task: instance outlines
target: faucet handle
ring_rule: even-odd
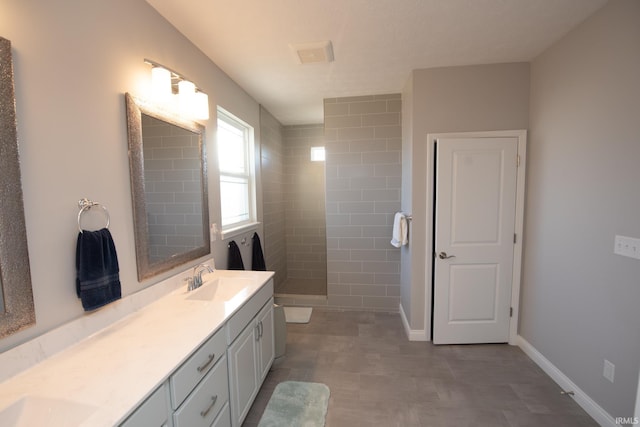
[[[195,282],[193,277],[188,277],[183,280],[188,283],[187,284],[188,291],[191,291],[195,289]]]

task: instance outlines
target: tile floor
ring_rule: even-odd
[[[423,342],[408,342],[398,314],[366,312],[345,312],[314,309],[310,324],[287,324],[287,353],[285,358],[274,366],[268,375],[243,425],[247,427],[256,426],[276,385],[281,381],[290,380],[321,382],[329,386],[331,394],[326,421],[326,427],[388,426],[409,427],[417,426],[532,427],[544,426],[583,427],[598,426],[570,397],[561,395],[559,387],[533,362],[519,348],[507,345],[471,345],[437,346]]]

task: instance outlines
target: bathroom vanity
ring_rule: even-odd
[[[204,276],[204,285],[188,293],[185,285],[64,350],[46,359],[0,384],[0,426],[29,425],[155,427],[240,426],[274,360],[273,311],[273,272],[230,271],[218,270]]]

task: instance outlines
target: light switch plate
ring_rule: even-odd
[[[624,236],[616,235],[615,238],[614,249],[614,253],[619,255],[637,259],[640,259],[640,239]]]
[[[614,382],[615,370],[615,365],[609,361],[605,359],[604,361],[604,365],[603,376],[611,382],[613,383]]]

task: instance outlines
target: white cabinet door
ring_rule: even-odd
[[[257,314],[229,347],[228,352],[230,399],[232,426],[237,427],[241,426],[274,360],[274,350],[273,299],[270,299]]]
[[[274,359],[274,336],[273,313],[273,303],[268,303],[257,317],[259,335],[258,348],[259,352],[258,367],[260,385],[268,373]]]
[[[230,397],[232,421],[233,426],[240,426],[250,408],[259,387],[259,380],[256,361],[258,357],[258,347],[259,331],[254,319],[249,324],[229,347],[228,352],[229,376]]]

